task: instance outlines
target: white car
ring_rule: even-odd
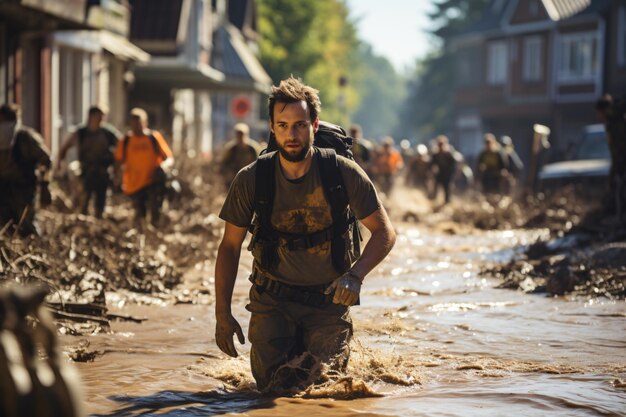
[[[583,131],[582,138],[575,150],[574,157],[570,160],[552,163],[543,166],[538,175],[538,179],[541,189],[569,184],[584,183],[599,183],[606,182],[609,174],[611,159],[604,125],[600,124],[595,124],[586,126]]]

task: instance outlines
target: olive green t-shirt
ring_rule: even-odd
[[[288,180],[282,172],[278,157],[275,158],[275,194],[272,212],[271,223],[276,230],[286,233],[305,234],[316,232],[329,227],[332,223],[330,207],[325,199],[316,154],[309,170],[303,177],[296,180]],[[280,244],[278,248],[279,263],[275,271],[262,271],[280,282],[296,285],[310,285],[327,284],[336,278],[339,274],[332,265],[330,247],[330,242],[326,242],[308,249],[290,250]],[[241,170],[234,179],[219,216],[223,220],[240,227],[248,227],[253,219],[256,172],[256,161]],[[363,170],[354,162],[338,155],[337,160],[347,193],[350,209],[359,220],[372,214],[381,206],[375,188]],[[252,251],[254,258],[255,268],[262,270],[259,262],[261,250],[256,246]],[[350,233],[346,233],[347,247],[351,248]],[[351,263],[355,261],[353,254],[349,253],[345,255]]]

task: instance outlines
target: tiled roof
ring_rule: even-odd
[[[241,33],[237,28],[230,24],[224,24],[219,27],[216,32],[214,38],[214,46],[211,61],[215,67],[226,75],[225,85],[235,87],[246,87],[255,89],[264,92],[268,91],[272,83],[271,79],[256,57],[247,45]]]
[[[132,14],[131,19],[131,39],[136,40],[176,40],[179,28],[183,0],[130,0]]]

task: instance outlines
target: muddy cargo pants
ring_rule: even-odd
[[[348,307],[331,303],[317,306],[312,306],[289,301],[283,301],[266,292],[260,293],[254,285],[250,291],[250,303],[245,307],[251,314],[248,336],[251,344],[251,369],[259,390],[279,391],[294,388],[301,388],[314,382],[319,376],[319,362],[329,365],[331,369],[342,371],[346,368],[350,353],[348,344],[353,334],[353,329]],[[301,359],[298,364],[293,364],[295,358]]]

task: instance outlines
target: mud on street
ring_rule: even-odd
[[[386,202],[400,236],[389,258],[366,278],[361,305],[352,309],[356,334],[348,372],[290,398],[268,398],[256,393],[249,366],[249,344],[237,347],[241,355],[234,360],[221,353],[214,342],[213,277],[215,250],[222,226],[215,214],[223,198],[223,190],[211,182],[208,170],[192,165],[180,167],[186,179],[182,201],[170,203],[165,228],[132,229],[130,207],[120,198],[103,222],[69,213],[69,197],[57,189],[54,208],[40,214],[45,237],[39,241],[1,236],[1,278],[23,282],[45,282],[52,290],[47,300],[53,309],[66,354],[75,361],[82,379],[85,405],[88,414],[105,416],[234,414],[286,416],[296,414],[344,416],[366,413],[370,415],[625,415],[626,387],[624,281],[624,230],[588,216],[591,209],[579,201],[572,205],[573,193],[518,203],[506,199],[494,204],[470,195],[442,209],[434,209],[418,192],[397,189]],[[251,258],[244,250],[233,302],[235,316],[247,325],[246,305]]]

